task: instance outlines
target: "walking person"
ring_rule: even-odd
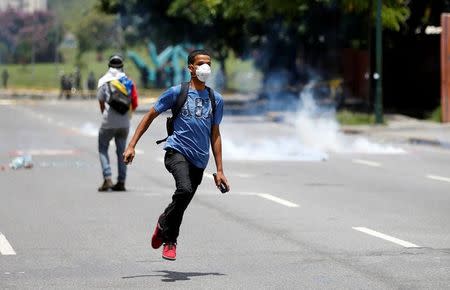
[[[97,85],[94,73],[91,71],[90,70],[87,81],[88,94],[89,98],[93,98],[94,95],[95,97],[95,90]]]
[[[3,86],[6,90],[8,85],[9,74],[7,69],[4,69],[2,73],[2,80]]]
[[[173,116],[168,123],[168,136],[164,148],[166,152],[164,160],[166,169],[172,174],[176,185],[176,189],[172,197],[172,201],[160,216],[153,234],[151,244],[156,249],[164,245],[162,255],[163,259],[176,260],[176,252],[177,240],[184,213],[202,180],[204,170],[209,160],[209,150],[211,146],[215,161],[217,172],[214,176],[216,186],[220,187],[223,192],[229,191],[230,187],[223,171],[221,136],[219,127],[223,114],[223,97],[204,85],[211,72],[211,59],[209,53],[204,50],[195,50],[188,55],[188,66],[191,76],[190,82],[169,88],[161,95],[156,103],[143,118],[140,122],[124,154],[124,160],[129,165],[134,158],[137,142],[157,116],[167,110],[172,109]]]
[[[130,125],[131,111],[135,111],[138,105],[138,96],[136,87],[133,81],[127,77],[123,70],[123,59],[121,55],[114,55],[110,57],[108,65],[109,67],[108,71],[98,82],[97,95],[102,115],[102,121],[98,137],[98,148],[104,181],[97,191],[106,191],[110,190],[117,191],[126,191],[125,185],[127,169],[123,159],[123,155],[126,145]],[[118,164],[118,174],[117,183],[113,185],[112,178],[112,174],[108,152],[109,144],[112,139],[115,141]]]

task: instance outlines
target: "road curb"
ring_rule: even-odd
[[[398,135],[392,134],[392,136],[396,137],[408,143],[416,145],[423,145],[435,147],[438,147],[446,149],[450,149],[450,142],[441,141],[437,139],[426,138],[414,136],[405,137]],[[341,132],[348,135],[364,135],[369,136],[370,134],[370,130],[351,128],[343,128],[339,131]],[[378,131],[377,133],[382,133]]]
[[[450,149],[450,143],[437,140],[422,138],[413,137],[409,137],[408,139],[408,143],[422,145],[426,145],[430,146],[439,147],[446,149]]]

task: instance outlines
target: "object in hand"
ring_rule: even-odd
[[[225,185],[222,181],[218,187],[221,192],[224,193],[228,192],[228,187],[227,189],[226,183]],[[215,173],[213,175],[215,179],[217,176],[217,174]]]

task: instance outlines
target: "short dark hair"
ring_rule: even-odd
[[[123,68],[123,59],[122,55],[118,54],[115,54],[110,57],[108,62],[108,66],[114,68]]]
[[[195,57],[198,55],[205,55],[210,56],[209,52],[207,50],[203,49],[196,49],[198,50],[193,50],[193,51],[189,53],[188,58],[188,64],[194,64],[195,60]]]

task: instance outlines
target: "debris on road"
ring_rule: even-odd
[[[32,158],[31,155],[21,155],[23,156],[19,156],[13,159],[9,165],[10,168],[16,170],[22,168],[31,169],[33,166]]]

